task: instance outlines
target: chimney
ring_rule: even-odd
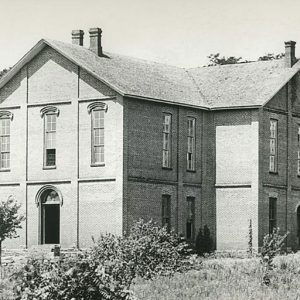
[[[99,28],[90,28],[89,32],[90,36],[90,48],[88,48],[98,56],[102,56],[103,55],[101,43],[101,38],[102,30]]]
[[[290,68],[293,66],[296,61],[295,52],[295,46],[296,42],[294,41],[289,41],[285,42],[285,67]]]
[[[83,41],[84,31],[82,30],[72,30],[72,44],[76,45],[83,46]]]

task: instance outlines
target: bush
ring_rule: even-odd
[[[209,228],[208,228],[206,224],[203,229],[202,231],[202,228],[200,228],[196,238],[196,251],[198,255],[202,256],[207,253],[211,253],[213,250],[213,242],[211,237]]]
[[[151,221],[146,223],[140,220],[132,228],[127,236],[121,237],[110,234],[101,236],[97,243],[90,250],[78,253],[76,257],[63,257],[56,261],[44,259],[29,259],[20,272],[14,275],[16,282],[15,293],[18,300],[33,299],[55,299],[59,300],[70,299],[85,299],[89,300],[98,299],[134,299],[129,287],[137,276],[147,279],[152,278],[157,275],[171,275],[175,272],[185,270],[190,267],[190,261],[185,256],[188,252],[188,246],[176,234],[167,232],[166,228],[160,228]]]

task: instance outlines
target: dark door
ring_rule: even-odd
[[[60,226],[60,208],[59,204],[46,204],[44,205],[43,206],[43,235],[42,240],[44,244],[58,244],[60,243],[59,238],[60,234],[59,230]]]

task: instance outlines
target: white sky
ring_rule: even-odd
[[[226,56],[232,55],[241,56],[246,59],[255,60],[260,56],[267,53],[279,53],[284,51],[284,40],[296,40],[300,49],[300,0],[294,0],[147,0],[0,0],[0,70],[13,65],[40,39],[44,37],[71,42],[71,29],[83,29],[85,33],[85,45],[88,46],[88,28],[93,27],[101,27],[103,31],[103,49],[108,51],[181,66],[200,66],[207,63],[207,55],[218,52]],[[296,47],[296,55],[300,53]]]

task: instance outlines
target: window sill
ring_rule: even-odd
[[[92,164],[89,166],[94,167],[101,167],[105,166],[105,163],[99,163],[97,164]]]
[[[278,172],[276,171],[269,171],[269,174],[276,175],[278,175]]]
[[[172,167],[162,167],[163,170],[172,170]]]
[[[192,173],[196,173],[196,170],[191,170],[187,169],[186,171]]]
[[[56,169],[56,166],[45,166],[44,165],[43,170]]]
[[[2,169],[0,169],[0,172],[10,172],[12,170],[4,168]]]

